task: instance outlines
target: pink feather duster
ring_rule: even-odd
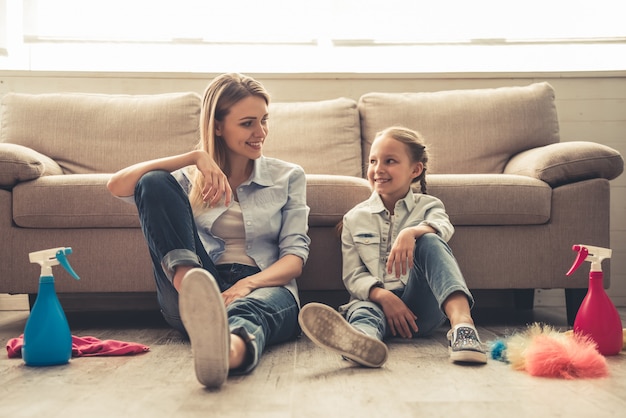
[[[554,338],[549,335],[543,334],[535,337],[533,342],[529,347],[526,353],[526,371],[533,376],[549,377],[569,379],[582,378],[596,378],[608,376],[608,367],[605,359],[597,350],[593,341],[575,334],[562,339]]]
[[[609,372],[605,357],[599,353],[593,340],[581,335],[570,333],[561,333],[546,325],[532,324],[526,331],[510,337],[507,352],[507,356],[511,362],[512,367],[518,370],[525,370],[532,376],[548,377],[569,379],[584,378],[598,378],[607,376]]]

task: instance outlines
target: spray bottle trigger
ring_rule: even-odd
[[[80,277],[75,272],[69,263],[67,259],[66,254],[72,254],[72,249],[67,247],[60,249],[56,252],[56,258],[60,264],[71,276],[77,280],[80,280]]]
[[[569,276],[585,261],[587,257],[589,252],[587,248],[583,246],[579,245],[574,245],[572,248],[573,251],[577,251],[578,253],[577,257],[574,262],[570,269],[565,275]]]

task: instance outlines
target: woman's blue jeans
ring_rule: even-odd
[[[142,230],[146,239],[153,265],[158,301],[165,320],[174,328],[187,335],[179,313],[178,294],[172,283],[175,268],[180,265],[205,268],[214,278],[223,292],[240,279],[255,274],[260,270],[256,267],[234,264],[220,265],[216,266],[207,253],[199,237],[188,197],[177,181],[170,173],[163,171],[153,171],[145,174],[138,182],[135,189],[135,202],[137,206]],[[245,366],[231,373],[247,373],[255,368],[266,346],[295,338],[300,332],[297,320],[299,309],[297,302],[289,290],[283,287],[268,287],[255,290],[246,297],[233,301],[226,308],[231,333],[241,336],[247,344],[248,356]]]
[[[444,301],[453,293],[461,291],[467,295],[470,308],[475,303],[467,286],[456,261],[448,244],[436,234],[425,234],[416,240],[416,245],[414,251],[414,265],[410,272],[407,284],[404,288],[393,291],[417,317],[418,332],[413,337],[426,336],[430,334],[444,323],[446,319],[442,306]],[[383,310],[379,305],[370,301],[360,301],[351,305],[345,314],[349,323],[357,329],[366,334],[381,340],[391,335]]]

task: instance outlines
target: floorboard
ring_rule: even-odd
[[[626,409],[626,352],[607,358],[611,374],[608,378],[571,380],[539,378],[514,370],[507,363],[491,360],[485,366],[461,366],[449,363],[444,326],[430,338],[414,340],[393,340],[389,342],[389,361],[380,369],[361,368],[317,347],[304,336],[293,342],[268,348],[257,369],[251,375],[231,377],[220,391],[204,389],[194,377],[190,345],[176,331],[170,330],[156,312],[136,313],[67,314],[74,335],[137,342],[150,346],[149,353],[124,357],[74,357],[68,365],[39,368],[26,367],[22,360],[0,356],[0,417],[187,417],[204,416],[227,417],[418,417],[500,417],[504,414],[516,417],[602,417],[623,416]],[[563,308],[536,308],[528,311],[510,311],[499,309],[484,309],[474,313],[482,339],[487,343],[522,330],[533,321],[547,323],[563,331],[568,328]],[[28,311],[0,311],[0,338],[6,341],[23,333]],[[625,324],[626,308],[621,308],[620,313]]]

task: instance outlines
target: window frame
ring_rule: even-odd
[[[33,22],[33,13],[38,6],[50,3],[43,0],[17,0],[9,5],[18,4],[21,12],[18,20],[24,22],[18,31],[4,35],[5,55],[2,57],[2,36],[0,32],[0,68],[36,70],[71,71],[178,72],[219,72],[233,70],[244,72],[441,72],[510,71],[516,69],[523,71],[544,71],[552,69],[613,70],[626,69],[626,43],[626,36],[607,36],[596,38],[573,37],[548,39],[509,39],[501,37],[430,39],[387,39],[364,36],[344,37],[334,35],[304,36],[284,40],[278,39],[240,40],[208,39],[195,33],[150,39],[124,39],[94,36],[83,39],[77,37],[38,33]],[[340,3],[346,8],[367,2],[372,5],[379,0],[318,0],[323,14]],[[198,57],[220,56],[223,66],[199,62]],[[94,58],[89,60],[80,60],[91,53]],[[584,56],[594,56],[588,63],[584,62]],[[474,0],[476,4],[496,0]],[[0,0],[0,7],[8,5],[6,0]],[[397,2],[402,0],[387,0],[382,3]],[[254,4],[254,0],[241,0]],[[172,3],[163,1],[156,5]],[[541,19],[548,19],[543,12]],[[411,4],[416,0],[404,0]]]

